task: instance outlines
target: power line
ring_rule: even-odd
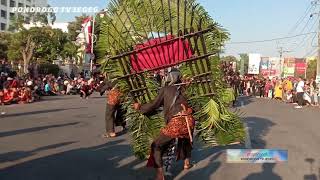
[[[302,57],[305,58],[309,56],[312,55],[317,52],[317,48],[312,48],[314,49],[310,49],[312,50],[308,52]]]
[[[231,42],[225,44],[246,44],[259,43],[268,42],[280,40],[293,38],[301,36],[303,36],[316,33],[317,32],[307,32],[309,33],[297,34],[299,35],[289,36],[283,37],[270,39],[262,40],[251,41],[235,42]]]
[[[312,7],[315,7],[313,5],[309,5],[305,12],[304,11],[304,15],[299,19],[298,20],[297,22],[289,32],[288,34],[292,34],[299,26],[303,20],[307,17],[312,9]]]
[[[310,21],[312,17],[309,17],[306,24],[305,25],[302,29],[299,34],[303,33],[306,28],[309,24]]]
[[[314,40],[317,35],[315,32],[313,36],[309,36],[308,38],[303,38],[298,44],[294,44],[297,46],[295,47],[290,48],[293,50],[291,51],[296,51],[297,50],[305,45],[306,45],[306,43],[310,41],[311,37],[312,39],[311,44],[312,44]]]
[[[313,36],[311,36],[307,38],[303,38],[298,42],[300,43],[294,43],[294,45],[290,48],[294,50],[291,51],[295,51],[301,47],[305,45],[307,44],[305,43],[308,43],[312,37]],[[310,27],[307,32],[311,32],[316,24],[319,20],[319,15],[314,22]],[[308,20],[308,21],[302,30],[301,33],[303,33],[303,32],[306,28],[308,25],[310,21],[313,16],[311,15],[309,19]],[[313,4],[313,7],[315,7],[315,4]],[[314,40],[314,36],[313,38],[312,42]],[[316,36],[316,35],[317,34],[313,35]],[[294,47],[295,46],[297,47]]]

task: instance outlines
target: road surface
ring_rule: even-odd
[[[132,154],[127,133],[114,139],[103,139],[99,136],[104,132],[104,107],[105,97],[94,96],[87,100],[83,100],[76,96],[49,97],[44,101],[26,105],[13,105],[5,107],[6,115],[0,116],[0,180],[119,180],[134,179],[138,180],[151,179],[154,175],[153,171],[144,167],[146,163],[136,159]],[[259,149],[266,148],[287,149],[289,153],[289,159],[288,163],[272,164],[226,164],[225,149],[230,148],[246,148],[242,146],[237,146],[203,149],[199,145],[195,146],[193,153],[193,159],[195,166],[189,171],[182,170],[182,163],[177,163],[173,171],[175,179],[228,180],[276,180],[280,179],[287,180],[311,180],[320,179],[320,135],[319,131],[320,123],[320,108],[306,108],[297,110],[291,105],[265,99],[241,98],[238,107],[243,113],[243,117],[249,129],[251,147]]]

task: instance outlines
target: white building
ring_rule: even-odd
[[[4,31],[8,29],[10,24],[10,18],[18,14],[11,12],[11,9],[15,7],[17,8],[20,7],[30,8],[31,7],[45,7],[48,5],[47,0],[0,0],[1,1],[0,4],[0,31]],[[28,16],[27,18],[26,14],[21,14],[25,16],[26,20],[27,22],[28,20]]]

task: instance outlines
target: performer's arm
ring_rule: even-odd
[[[151,102],[143,105],[139,108],[140,112],[143,112],[141,113],[146,114],[151,112],[158,108],[162,105],[163,105],[164,101],[164,89],[162,88],[159,93],[157,97]]]

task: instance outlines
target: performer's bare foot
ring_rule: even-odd
[[[163,168],[157,168],[156,170],[157,172],[155,180],[165,180],[164,177]]]
[[[116,133],[106,133],[101,136],[104,138],[111,138],[116,137]]]
[[[191,162],[190,164],[190,159],[185,159],[184,162],[184,169],[187,170],[191,168],[192,166]]]

